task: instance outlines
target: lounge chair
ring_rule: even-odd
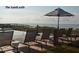
[[[66,35],[68,40],[69,40],[69,36],[71,41],[72,41],[72,30],[74,29],[70,28],[67,30],[67,31]]]
[[[47,50],[43,47],[46,46],[47,48],[47,43],[49,39],[50,31],[51,30],[45,30],[47,29],[43,30],[43,33],[41,39],[42,40],[38,40],[37,41],[36,36],[40,36],[39,35],[36,30],[27,30],[26,35],[24,42],[24,44],[28,46],[28,52],[32,52],[30,50],[30,48],[36,47],[36,49],[40,52],[45,52]],[[44,42],[44,44],[41,43]],[[38,49],[38,47],[39,47],[39,48]]]
[[[63,36],[59,36],[59,39],[63,41],[62,42],[64,41],[69,42],[71,43],[72,41],[72,37],[76,38],[75,37],[75,35],[72,35],[72,28],[69,28],[69,29],[65,31],[65,35],[64,37],[62,33],[61,35]],[[60,31],[60,33],[61,33],[61,32]]]
[[[42,39],[36,42],[40,44],[41,44],[41,49],[44,48],[43,43],[44,42],[47,49],[47,44],[49,40],[50,33],[50,29],[43,29],[43,32],[41,33],[43,33],[41,38]]]
[[[4,51],[2,52],[7,51],[10,49],[8,48],[7,47],[7,46],[11,46],[12,39],[13,35],[13,31],[3,31],[1,32],[0,33],[0,48]],[[11,49],[13,49],[12,46]],[[3,47],[6,46],[5,48]]]
[[[36,44],[35,42],[36,34],[37,36],[37,31],[35,30],[27,30],[24,42],[25,45],[28,45],[28,52],[30,52],[30,46]]]
[[[29,42],[35,41],[36,35],[37,35],[37,31],[35,30],[27,30],[25,38],[24,43]]]

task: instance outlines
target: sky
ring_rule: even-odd
[[[45,14],[50,12],[59,7],[62,9],[75,15],[76,16],[70,17],[65,17],[61,18],[60,16],[60,24],[79,24],[79,6],[25,6],[25,8],[21,9],[10,9],[12,8],[8,9],[4,7],[6,6],[0,6],[0,23],[13,23],[26,24],[57,24],[57,17],[50,17],[44,16]]]

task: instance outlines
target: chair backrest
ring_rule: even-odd
[[[36,35],[37,35],[37,31],[35,30],[27,30],[24,42],[28,42],[35,41]]]
[[[43,32],[41,40],[42,38],[42,40],[47,39],[49,39],[50,33],[50,29],[44,29]]]
[[[66,33],[65,29],[63,28],[61,29],[59,29],[59,35],[58,33],[59,37],[60,37],[64,36],[62,35]]]
[[[11,43],[13,36],[13,31],[8,31],[4,32],[0,32],[0,48],[2,46],[11,45]]]
[[[70,36],[72,33],[73,28],[69,28],[67,31],[66,36]]]
[[[48,39],[50,34],[49,32],[43,32],[42,39]]]

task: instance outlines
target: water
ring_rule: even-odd
[[[79,28],[79,24],[60,24],[59,27],[62,28]],[[57,27],[57,24],[27,24],[35,27],[36,25],[43,26],[53,27]]]

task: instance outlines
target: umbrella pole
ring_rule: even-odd
[[[59,14],[58,17],[58,23],[57,34],[57,41],[56,39],[57,43],[56,41],[57,46],[58,44],[59,33]]]
[[[58,17],[58,27],[57,27],[59,31],[59,15]]]
[[[54,34],[54,45],[57,46],[58,44],[59,32],[59,15],[58,18],[57,29],[55,29]]]

